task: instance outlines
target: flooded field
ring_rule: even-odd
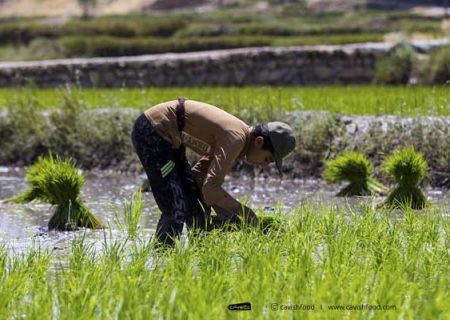
[[[382,202],[382,199],[373,199],[369,197],[349,198],[338,198],[334,196],[340,186],[330,186],[321,180],[289,180],[254,178],[244,176],[239,178],[230,178],[225,181],[225,188],[238,199],[248,199],[254,209],[261,209],[267,213],[271,212],[277,207],[281,207],[283,212],[288,213],[291,208],[306,202],[354,206],[364,201]],[[12,204],[0,203],[0,242],[4,242],[15,252],[23,251],[36,241],[43,247],[52,250],[64,250],[76,235],[84,232],[83,230],[76,232],[48,232],[46,226],[54,210],[49,205],[36,203],[26,204]],[[120,174],[113,172],[91,172],[86,174],[86,184],[82,191],[83,198],[96,216],[102,220],[109,228],[113,239],[126,236],[118,230],[115,221],[115,216],[121,214],[123,205],[142,184],[144,176]],[[0,200],[20,194],[27,189],[26,182],[24,178],[24,169],[18,168],[1,167],[0,172]],[[150,237],[154,232],[160,214],[151,192],[143,194],[144,208],[140,223],[141,234]],[[450,190],[427,189],[426,193],[432,203],[449,208],[450,215]],[[87,230],[86,237],[90,239],[103,239],[106,231],[100,230]]]
[[[251,301],[252,310],[241,319],[291,319],[296,317],[292,312],[277,311],[278,305],[306,304],[314,309],[300,313],[310,319],[356,318],[361,319],[402,319],[416,313],[420,319],[448,319],[449,270],[450,190],[425,190],[430,201],[440,207],[436,210],[387,212],[375,208],[384,198],[338,198],[333,196],[342,186],[328,186],[323,181],[305,180],[253,179],[249,177],[229,178],[224,187],[243,201],[247,195],[252,207],[268,214],[281,211],[291,222],[271,234],[252,229],[245,232],[212,232],[200,237],[183,237],[172,250],[161,250],[151,241],[159,214],[151,193],[143,193],[144,208],[137,239],[132,239],[116,225],[115,215],[123,213],[122,207],[142,184],[144,177],[106,172],[87,172],[82,196],[94,214],[108,226],[102,230],[81,229],[75,232],[48,232],[46,227],[53,210],[50,206],[39,204],[0,204],[0,259],[4,267],[0,284],[0,314],[6,318],[48,319],[55,318],[76,319],[84,318],[179,319],[230,319],[229,304],[239,301]],[[5,198],[20,194],[27,188],[23,169],[0,168],[0,197]],[[388,309],[350,311],[346,313],[333,307],[350,305],[369,305]]]

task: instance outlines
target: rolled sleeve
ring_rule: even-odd
[[[208,170],[212,160],[212,156],[202,156],[192,168],[192,173],[196,182],[200,189],[202,189]]]

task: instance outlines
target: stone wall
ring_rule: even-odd
[[[391,50],[396,45],[385,43],[367,43],[337,46],[273,47],[247,48],[184,53],[174,53],[128,57],[77,59],[54,60],[27,62],[0,62],[0,87],[14,87],[30,85],[40,87],[59,87],[63,86],[92,87],[142,87],[214,85],[225,86],[258,85],[319,85],[342,84],[366,84],[372,82],[377,61]],[[423,53],[435,47],[450,44],[450,37],[431,41],[415,41],[411,43],[412,47]]]
[[[419,6],[419,7],[434,6],[445,7],[450,6],[450,1],[448,0],[391,0],[366,0],[366,6],[369,8],[380,9],[378,8],[387,9],[404,9]]]
[[[39,87],[58,87],[68,85],[86,87],[136,87],[159,86],[239,85],[312,85],[335,84],[361,84],[371,82],[377,60],[390,49],[391,44],[375,44],[332,46],[294,47],[287,48],[279,47],[248,48],[173,54],[164,54],[133,57],[79,59],[10,63],[0,63],[0,87],[12,87],[28,85],[35,85]]]

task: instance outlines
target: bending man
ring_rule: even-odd
[[[172,244],[175,237],[181,234],[185,222],[189,228],[195,227],[203,229],[208,227],[211,206],[223,220],[232,220],[239,216],[251,223],[257,223],[257,217],[251,209],[241,204],[221,187],[225,177],[237,159],[243,159],[250,163],[265,166],[274,161],[281,175],[282,159],[295,148],[295,136],[293,131],[287,124],[280,122],[271,122],[250,127],[238,118],[210,104],[179,98],[180,99],[162,103],[148,109],[136,121],[133,128],[132,139],[135,149],[148,177],[156,202],[162,213],[156,232],[158,238],[162,243]],[[185,146],[202,156],[198,162],[191,168],[186,158]]]

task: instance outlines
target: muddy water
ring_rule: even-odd
[[[287,212],[290,208],[305,202],[319,202],[343,204],[361,202],[354,199],[349,200],[333,197],[339,187],[326,185],[323,181],[308,180],[255,179],[248,177],[226,179],[225,188],[237,198],[248,200],[253,208],[261,208],[268,213],[272,211],[273,207],[282,206],[282,210]],[[54,210],[49,205],[41,204],[10,204],[0,203],[0,243],[5,243],[13,252],[21,252],[34,243],[51,250],[64,250],[69,247],[72,239],[85,231],[71,232],[47,232],[46,226]],[[119,231],[115,222],[115,216],[121,213],[124,202],[128,200],[142,183],[143,176],[119,174],[112,172],[86,173],[86,184],[83,190],[83,199],[92,209],[93,213],[109,226],[113,238],[124,237],[124,233]],[[26,190],[26,183],[23,169],[15,168],[0,167],[0,200],[20,194]],[[149,237],[154,233],[159,213],[151,193],[143,193],[144,209],[140,224],[140,229],[145,237]],[[450,207],[450,191],[429,189],[425,192],[433,203]],[[94,231],[90,230],[86,232],[86,238],[103,240],[106,231]]]

